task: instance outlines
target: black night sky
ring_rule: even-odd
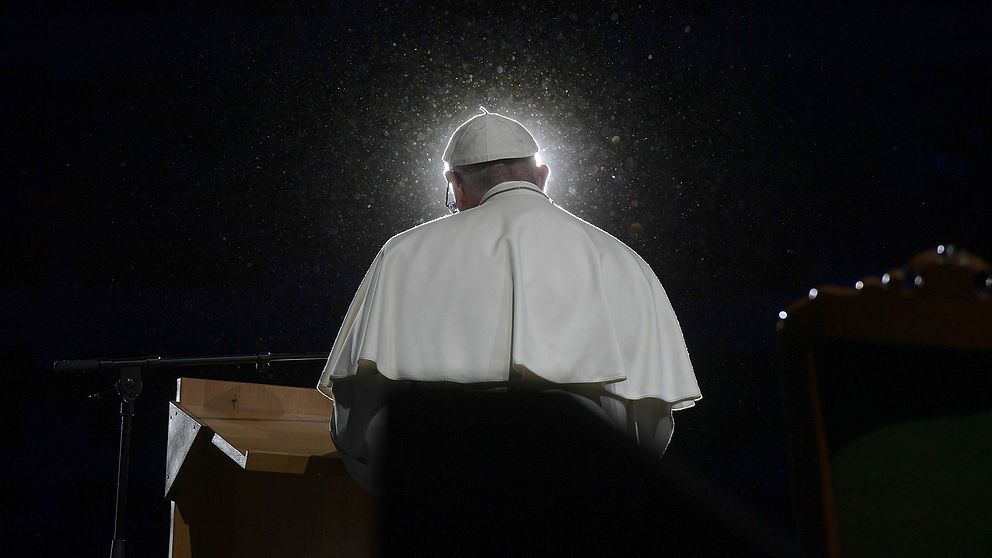
[[[696,408],[679,415],[671,449],[785,531],[789,530],[782,409],[776,365],[775,314],[818,284],[843,284],[902,265],[921,250],[948,243],[991,258],[992,102],[992,10],[975,5],[680,7],[517,3],[511,8],[436,2],[355,2],[327,8],[9,9],[0,10],[0,59],[4,260],[0,266],[5,442],[3,510],[15,517],[4,537],[43,555],[105,556],[112,534],[116,402],[86,398],[112,379],[54,376],[52,361],[78,358],[328,351],[355,289],[382,243],[397,232],[445,214],[441,154],[449,134],[481,106],[520,120],[533,131],[552,170],[548,193],[559,205],[622,239],[642,255],[660,277],[679,315],[704,398]],[[162,489],[163,416],[174,377],[150,380],[136,436],[130,550],[138,556],[163,556],[168,525]],[[314,386],[318,370],[281,370],[270,382]],[[216,373],[252,381],[252,370]]]

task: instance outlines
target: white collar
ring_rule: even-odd
[[[480,201],[478,205],[482,205],[490,198],[499,194],[513,190],[528,190],[539,194],[550,200],[546,194],[535,184],[525,181],[509,181],[498,184],[490,189],[483,197]]]

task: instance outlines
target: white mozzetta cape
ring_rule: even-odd
[[[491,189],[479,206],[417,226],[390,239],[379,252],[356,293],[336,339],[317,388],[330,397],[332,379],[356,374],[359,366],[373,366],[386,378],[469,383],[507,380],[511,369],[534,374],[555,383],[605,382],[607,390],[627,399],[659,398],[679,409],[692,406],[701,396],[677,319],[664,289],[651,269],[634,251],[613,236],[557,207],[534,185],[527,182],[505,182]]]

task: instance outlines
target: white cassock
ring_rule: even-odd
[[[456,382],[465,384],[506,381],[513,375],[534,376],[555,384],[600,384],[607,393],[626,402],[652,399],[673,411],[690,407],[701,397],[680,327],[665,291],[649,265],[621,241],[553,204],[533,183],[516,181],[499,184],[486,194],[479,206],[417,226],[390,239],[378,253],[357,292],[340,329],[317,388],[335,400],[331,384],[373,368],[385,379]],[[348,445],[349,428],[353,444],[365,437],[369,416],[357,422],[356,408],[341,409],[336,400],[337,446]],[[349,396],[357,408],[362,397]]]

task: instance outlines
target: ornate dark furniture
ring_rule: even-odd
[[[904,268],[894,269],[880,277],[866,277],[851,288],[826,286],[811,290],[808,297],[792,304],[778,322],[788,425],[791,431],[794,510],[800,537],[810,556],[839,556],[988,555],[992,547],[992,427],[992,281],[989,264],[978,257],[945,245],[916,255]]]

